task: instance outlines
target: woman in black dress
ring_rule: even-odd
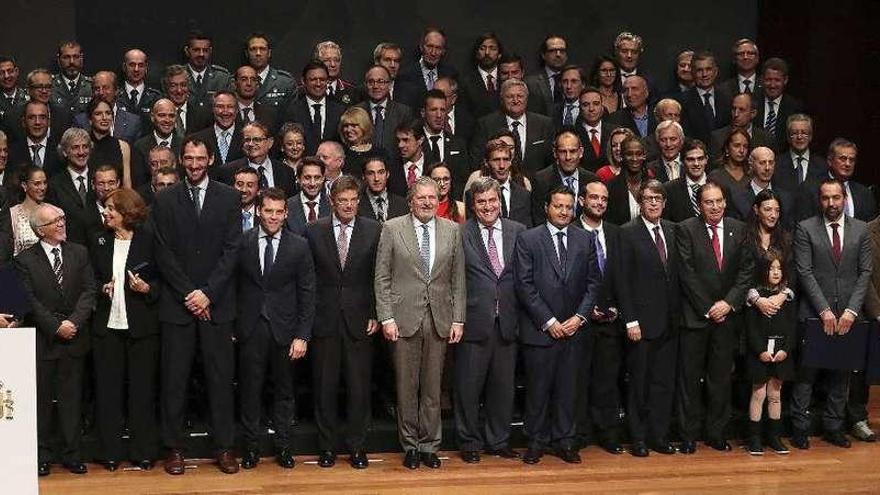
[[[97,166],[108,164],[116,166],[124,187],[131,187],[131,149],[128,143],[111,135],[113,127],[113,111],[109,104],[100,99],[92,99],[86,109],[90,126],[89,133],[93,143],[92,151],[89,162],[90,169],[94,170]]]

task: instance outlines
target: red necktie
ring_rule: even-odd
[[[307,201],[306,203],[308,207],[307,220],[308,223],[312,223],[316,221],[317,217],[316,216],[316,212],[315,207],[317,203],[314,201]]]
[[[493,76],[491,74],[487,74],[486,79],[487,92],[491,94],[491,93],[495,93],[496,90]]]
[[[718,224],[709,224],[709,226],[712,230],[712,246],[715,256],[717,265],[719,270],[723,269],[722,268],[723,261],[718,230]]]
[[[835,222],[830,224],[832,231],[832,255],[835,262],[839,264],[841,259],[842,252],[841,241],[838,230],[839,224]]]
[[[596,129],[590,129],[591,137],[591,143],[595,156],[598,157],[601,155],[600,149],[600,145],[599,141],[597,137],[597,133]]]
[[[417,180],[416,173],[416,166],[415,164],[411,164],[408,168],[407,177],[407,185],[410,186]]]

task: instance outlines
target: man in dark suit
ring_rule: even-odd
[[[14,131],[21,125],[14,119],[17,112],[28,100],[28,95],[24,88],[19,87],[20,70],[14,58],[4,56],[0,56],[0,97],[0,129],[8,134],[8,137],[15,137],[9,133]]]
[[[489,176],[498,182],[500,190],[499,204],[501,217],[513,220],[529,228],[533,225],[533,221],[531,209],[531,193],[521,185],[511,180],[512,150],[508,147],[499,143],[490,143],[486,150],[484,165],[489,171]],[[465,195],[465,202],[469,212],[473,213],[474,203],[469,190]]]
[[[162,86],[165,94],[175,107],[175,120],[174,129],[176,134],[181,137],[197,132],[210,126],[212,122],[211,111],[206,103],[190,96],[191,92],[189,84],[189,72],[183,65],[169,65],[165,70],[162,80]]]
[[[597,178],[594,174],[583,169],[578,166],[583,154],[583,146],[574,131],[565,129],[558,132],[554,140],[553,152],[556,159],[556,163],[536,172],[532,181],[532,189],[531,198],[533,222],[537,225],[544,221],[547,200],[549,192],[560,186],[565,186],[574,193],[580,190],[581,186]],[[575,206],[575,215],[579,215],[579,208]]]
[[[583,352],[584,328],[596,304],[601,280],[595,245],[590,234],[583,230],[569,227],[574,215],[575,194],[565,186],[559,186],[546,195],[545,206],[547,221],[523,233],[518,237],[515,252],[516,291],[524,310],[520,314],[520,336],[526,370],[526,389],[524,427],[529,447],[522,460],[528,464],[538,464],[546,449],[553,447],[561,459],[568,463],[581,463],[575,440],[576,431],[575,410],[578,383],[577,371]]]
[[[306,234],[314,260],[317,279],[317,308],[311,343],[311,358],[315,397],[315,415],[319,438],[319,467],[330,467],[335,464],[338,434],[342,428],[342,422],[338,415],[338,400],[340,389],[340,379],[344,377],[348,425],[345,429],[345,446],[350,454],[349,463],[353,468],[362,469],[368,466],[365,445],[370,416],[372,352],[372,337],[379,328],[375,313],[375,300],[373,290],[373,273],[381,228],[380,224],[362,216],[357,219],[360,186],[352,176],[341,176],[333,185],[331,192],[332,215],[320,219],[307,227]]]
[[[870,283],[872,268],[871,240],[865,222],[845,214],[848,196],[845,184],[837,178],[827,178],[820,183],[818,197],[822,213],[800,222],[796,231],[793,249],[802,291],[798,316],[803,325],[809,319],[820,319],[826,335],[846,335],[855,321],[864,321],[863,304]],[[811,423],[809,411],[813,385],[819,371],[826,371],[828,392],[822,419],[825,440],[835,446],[849,448],[850,442],[845,435],[845,425],[848,389],[851,372],[844,370],[823,370],[801,367],[798,379],[793,388],[791,410],[793,431],[792,444],[801,449],[809,448],[808,436]]]
[[[300,235],[305,235],[306,226],[322,217],[329,216],[330,212],[329,200],[325,192],[324,184],[325,166],[321,161],[313,157],[305,157],[297,172],[297,181],[301,191],[288,199],[288,207],[287,228]]]
[[[730,123],[730,112],[726,110],[731,108],[732,95],[716,84],[719,71],[715,57],[711,52],[703,51],[695,54],[692,63],[695,86],[681,96],[682,110],[682,124],[688,137],[697,139],[710,144],[711,132]]]
[[[240,206],[241,228],[242,233],[246,233],[259,224],[259,218],[256,202],[259,191],[259,173],[254,169],[250,167],[241,167],[233,172],[231,184],[235,190],[240,193]]]
[[[525,81],[528,86],[528,93],[532,95],[528,106],[529,110],[547,116],[551,114],[554,104],[562,100],[561,78],[560,71],[568,62],[567,41],[562,37],[552,33],[542,41],[539,51],[539,71],[526,77]]]
[[[788,191],[776,187],[772,182],[776,165],[775,154],[770,148],[761,146],[753,149],[748,158],[750,181],[746,187],[733,193],[732,203],[738,216],[743,221],[748,220],[756,195],[767,188],[774,191],[779,199],[781,209],[780,224],[790,231],[795,227],[796,213],[796,205],[794,201],[795,196]]]
[[[389,91],[389,98],[394,101],[409,105],[407,102],[418,100],[417,96],[411,94],[418,91],[418,86],[412,84],[408,81],[402,80],[398,77],[400,72],[403,55],[402,49],[399,45],[389,42],[381,42],[374,48],[373,55],[373,63],[385,67],[388,71],[390,76]]]
[[[394,160],[388,165],[389,170],[388,177],[388,188],[391,193],[404,196],[413,183],[427,172],[426,159],[422,146],[425,138],[423,124],[419,118],[401,123],[395,130],[397,144],[396,149],[398,153]]]
[[[529,95],[529,90],[524,82],[516,79],[510,79],[501,84],[501,110],[492,113],[479,120],[471,146],[470,156],[484,156],[486,146],[489,136],[500,130],[508,129],[513,132],[516,142],[515,153],[522,163],[523,173],[531,178],[539,170],[551,161],[551,142],[553,135],[553,124],[548,116],[526,111]]]
[[[186,66],[189,83],[191,98],[207,107],[211,105],[213,97],[218,91],[225,90],[229,87],[231,77],[228,70],[224,67],[212,63],[213,46],[211,37],[204,32],[196,31],[190,31],[183,49],[183,53],[186,59]]]
[[[95,74],[92,83],[92,99],[104,101],[110,106],[112,113],[112,136],[132,143],[143,135],[141,128],[141,116],[129,112],[116,103],[117,91],[115,73],[108,71],[100,71]],[[74,126],[86,129],[90,129],[90,116],[84,112],[74,116]]]
[[[711,131],[710,157],[713,161],[721,158],[723,151],[723,144],[733,130],[738,129],[745,131],[750,138],[749,143],[750,148],[765,147],[777,149],[775,137],[770,134],[754,122],[756,111],[754,104],[756,99],[749,93],[742,93],[733,97],[730,111],[731,117],[730,124],[715,130]]]
[[[95,288],[94,273],[84,246],[66,241],[65,218],[63,210],[44,202],[31,215],[30,224],[41,241],[16,256],[15,261],[30,300],[31,312],[25,316],[24,325],[36,327],[38,439],[38,475],[43,476],[50,474],[50,462],[59,458],[70,473],[81,474],[88,472],[80,451],[81,425],[81,402],[85,356],[89,349],[88,325],[95,302]],[[52,452],[56,434],[61,439],[60,450]]]
[[[122,64],[122,73],[124,80],[117,92],[117,101],[121,108],[131,113],[138,115],[141,119],[141,136],[149,133],[151,129],[150,114],[154,103],[163,96],[157,89],[145,85],[148,69],[148,59],[146,53],[136,48],[125,52]]]
[[[360,199],[358,209],[358,215],[372,219],[382,224],[389,219],[404,215],[409,211],[404,197],[389,192],[387,187],[388,179],[387,163],[384,157],[380,155],[376,155],[367,159],[364,164],[362,172],[362,179],[365,186],[365,194]]]
[[[333,99],[346,107],[354,104],[362,99],[360,89],[353,83],[344,79],[341,76],[342,60],[342,52],[339,44],[330,40],[317,43],[312,54],[312,58],[321,61],[328,69],[329,80],[327,86],[327,95]]]
[[[161,416],[163,444],[169,451],[164,465],[167,473],[177,475],[185,473],[183,446],[185,405],[192,363],[198,348],[202,356],[208,393],[213,443],[217,453],[216,458],[221,471],[228,474],[238,472],[239,466],[232,452],[234,440],[234,411],[233,388],[234,357],[232,339],[236,305],[234,284],[222,284],[224,263],[234,263],[237,240],[241,236],[239,194],[231,188],[208,178],[207,170],[213,161],[207,143],[187,137],[182,144],[182,163],[186,173],[186,180],[171,187],[156,197],[152,211],[158,242],[158,264],[163,280],[159,309],[162,332]]]
[[[390,98],[389,93],[391,78],[389,71],[381,65],[374,65],[365,72],[364,85],[367,99],[357,105],[367,111],[370,116],[374,128],[373,137],[373,145],[385,150],[391,156],[397,149],[397,142],[395,134],[395,130],[401,123],[412,119],[412,112],[409,107]]]
[[[294,468],[291,425],[294,414],[293,368],[291,362],[305,356],[311,334],[315,311],[315,272],[310,249],[305,239],[283,228],[288,212],[284,190],[270,187],[260,193],[257,201],[259,224],[240,237],[234,259],[235,277],[225,279],[236,283],[239,297],[236,321],[236,335],[239,346],[239,374],[242,426],[245,448],[241,464],[244,469],[253,469],[259,463],[259,444],[265,430],[260,427],[266,369],[270,368],[273,386],[273,441],[276,453],[276,462],[283,468]]]
[[[245,157],[230,162],[220,167],[220,171],[215,179],[231,185],[231,178],[235,171],[243,167],[248,167],[256,170],[259,180],[258,184],[260,191],[269,187],[281,188],[289,197],[293,190],[293,181],[290,168],[279,160],[273,160],[268,156],[273,144],[273,139],[265,125],[257,121],[243,125],[241,141],[242,140]]]
[[[151,206],[154,201],[157,194],[163,190],[179,182],[179,175],[175,167],[164,166],[159,168],[153,176],[149,184],[145,184],[136,189],[144,200],[147,206]]]
[[[684,143],[680,154],[684,167],[684,175],[665,184],[664,188],[666,192],[665,206],[663,210],[663,217],[675,223],[700,215],[699,203],[697,199],[697,192],[701,186],[705,184],[707,180],[706,168],[708,161],[708,155],[705,144],[701,140],[694,139]]]
[[[812,118],[806,114],[798,113],[790,116],[787,121],[788,151],[779,153],[777,157],[777,165],[773,180],[780,188],[795,193],[802,184],[813,178],[820,178],[827,175],[827,163],[824,157],[811,151],[810,146],[813,136]]]
[[[471,171],[470,159],[464,140],[445,131],[447,121],[448,103],[444,93],[437,89],[432,89],[426,93],[421,111],[424,124],[425,138],[422,143],[426,164],[429,168],[434,164],[442,162],[449,166],[452,173],[453,184],[451,193],[453,197],[461,198],[464,193],[464,185]]]
[[[642,37],[631,32],[623,31],[618,34],[614,41],[614,58],[619,68],[619,79],[622,85],[630,77],[636,75],[640,76],[645,80],[652,103],[657,101],[659,94],[652,78],[645,72],[644,67],[640,67],[639,63],[644,50]],[[622,87],[617,90],[623,92]]]
[[[242,127],[237,121],[237,102],[235,94],[228,90],[224,89],[214,92],[213,97],[212,109],[213,115],[213,125],[191,135],[208,144],[215,158],[214,169],[242,158],[243,154]]]
[[[52,99],[53,77],[47,69],[38,68],[29,72],[27,76],[27,90],[28,102],[37,102],[45,104],[49,110],[49,119],[47,124],[50,129],[49,134],[57,139],[68,128],[72,125],[73,115],[65,104],[65,100]],[[24,119],[24,113],[26,109],[25,101],[21,104],[13,107],[6,119],[6,131],[9,131],[11,140],[16,143],[26,140],[26,130],[21,123]]]
[[[735,73],[733,77],[721,83],[720,86],[730,94],[735,95],[741,93],[755,94],[762,86],[762,82],[760,77],[758,77],[757,70],[760,60],[760,55],[758,47],[754,41],[748,38],[743,38],[734,42],[732,49]]]
[[[498,90],[500,83],[498,76],[498,62],[504,54],[503,46],[498,36],[493,32],[486,32],[477,37],[472,47],[471,54],[474,69],[462,78],[460,86],[462,90],[462,102],[478,119],[496,110],[499,105],[499,95]]]
[[[609,161],[606,155],[607,141],[611,132],[614,128],[614,124],[606,123],[604,107],[601,100],[601,93],[595,87],[585,87],[578,96],[579,110],[575,128],[584,148],[584,152],[580,166],[588,171],[595,172]]]
[[[10,146],[9,155],[9,162],[13,167],[28,166],[33,165],[41,168],[45,171],[47,176],[51,177],[64,169],[63,161],[56,150],[61,134],[48,135],[51,124],[48,105],[31,99],[23,108],[20,124],[24,131],[24,139],[15,142]]]
[[[876,217],[878,212],[875,198],[871,190],[865,185],[852,180],[857,162],[858,149],[855,143],[843,138],[836,138],[830,144],[828,150],[828,176],[841,180],[847,190],[845,209],[846,215],[867,222]],[[817,177],[806,182],[800,187],[799,210],[798,218],[803,219],[813,216],[819,212],[818,195],[819,186],[822,179]]]
[[[661,218],[667,192],[657,180],[651,180],[641,187],[639,195],[640,217],[621,227],[620,275],[616,280],[622,320],[626,326],[627,346],[626,365],[630,378],[627,402],[627,420],[632,441],[631,454],[640,457],[648,456],[648,448],[662,454],[671,454],[676,451],[667,439],[673,408],[677,356],[679,312],[680,307],[679,260],[676,244],[676,227],[673,223]]]
[[[305,129],[305,155],[310,156],[315,155],[318,145],[325,140],[339,140],[338,127],[340,118],[345,109],[343,105],[326,97],[326,89],[328,77],[328,71],[325,65],[319,61],[313,61],[306,64],[302,71],[302,82],[304,94],[290,103],[284,113],[284,122],[297,122]]]
[[[785,92],[788,81],[789,68],[786,62],[782,59],[773,57],[766,60],[762,66],[761,73],[762,88],[756,101],[757,112],[755,119],[773,138],[777,149],[784,150],[787,142],[786,131],[786,125],[788,117],[797,113],[805,113],[804,104],[798,99]]]
[[[725,195],[721,187],[710,180],[698,189],[697,198],[701,215],[681,222],[676,241],[680,262],[680,276],[684,295],[680,341],[681,366],[678,393],[679,428],[682,438],[681,453],[694,453],[704,409],[701,383],[705,377],[707,404],[705,415],[706,444],[717,450],[728,452],[731,448],[724,435],[730,417],[731,377],[736,340],[740,330],[739,310],[745,301],[747,290],[753,283],[753,261],[743,245],[746,234],[746,224],[724,215],[726,204]]]
[[[179,155],[180,149],[181,137],[175,133],[175,126],[176,112],[174,104],[170,99],[162,98],[156,101],[151,112],[151,118],[153,131],[135,142],[133,147],[131,171],[132,182],[135,187],[149,182],[151,174],[149,158],[150,151],[157,146],[170,148],[175,156]]]
[[[654,175],[662,184],[683,176],[685,167],[682,162],[681,151],[685,141],[683,130],[679,123],[671,120],[664,120],[658,124],[653,135],[658,146],[659,155],[658,159],[647,162],[647,168],[653,171]]]
[[[446,129],[451,135],[461,138],[469,147],[473,137],[476,125],[476,120],[470,109],[464,104],[458,105],[458,95],[459,87],[457,81],[451,77],[441,77],[435,83],[434,88],[443,92],[446,97],[448,110],[447,115],[447,125]]]
[[[394,99],[406,104],[412,108],[420,107],[425,93],[433,88],[436,81],[441,77],[447,76],[454,77],[458,76],[457,70],[451,65],[446,62],[445,57],[447,50],[447,37],[444,31],[438,27],[430,26],[423,29],[419,44],[420,58],[403,66],[397,81],[405,82],[410,89],[406,95],[408,99],[404,101],[399,98]]]
[[[259,78],[257,73],[250,65],[243,65],[236,70],[232,83],[232,89],[237,99],[236,112],[236,125],[240,126],[257,120],[267,126],[273,135],[279,130],[282,124],[279,118],[284,109],[257,99],[259,84]]]
[[[560,86],[562,93],[562,99],[558,102],[554,104],[550,112],[550,116],[557,130],[566,127],[573,127],[579,116],[580,108],[579,101],[579,97],[585,86],[588,76],[580,66],[572,65],[567,65],[560,70]]]
[[[647,81],[644,77],[636,74],[627,78],[622,84],[623,94],[626,106],[609,115],[608,120],[613,126],[628,128],[643,139],[653,134],[657,124],[652,105],[649,105],[650,94]]]
[[[70,40],[61,42],[58,46],[56,62],[60,71],[52,76],[52,101],[71,115],[75,115],[84,111],[92,96],[91,77],[82,74],[84,59],[81,45],[75,41]]]
[[[489,297],[475,297],[468,300],[466,317],[468,330],[456,350],[455,369],[455,423],[462,460],[468,463],[480,462],[480,450],[485,448],[488,454],[517,459],[520,455],[509,447],[510,425],[513,411],[515,366],[516,365],[519,305],[514,288],[515,279],[513,257],[516,238],[526,228],[516,222],[501,218],[501,191],[498,182],[491,178],[481,177],[472,184],[467,193],[473,198],[475,216],[463,226],[462,231],[468,291]],[[480,404],[484,393],[483,410],[484,424],[480,419]]]

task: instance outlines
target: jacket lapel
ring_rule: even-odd
[[[410,252],[413,258],[417,263],[421,263],[421,258],[419,248],[419,244],[414,231],[412,213],[406,216],[407,220],[403,222],[402,229],[398,232],[404,244]],[[417,266],[418,270],[422,270],[421,266]]]
[[[481,226],[476,220],[468,223],[468,231],[467,242],[471,244],[471,249],[480,254],[483,262],[481,266],[494,276],[495,275],[489,256],[482,239]]]
[[[563,279],[558,255],[554,244],[555,240],[551,238],[550,232],[545,223],[544,234],[541,236],[542,240],[542,244],[547,258],[552,260],[552,265],[558,277]]]

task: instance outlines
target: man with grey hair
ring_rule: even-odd
[[[614,43],[614,56],[619,68],[619,80],[621,85],[620,92],[624,92],[624,82],[631,76],[639,75],[643,78],[647,86],[649,94],[653,99],[660,93],[658,93],[652,79],[639,64],[641,56],[644,50],[644,46],[642,37],[634,33],[623,31],[616,36]],[[628,102],[624,101],[624,106],[629,106]]]
[[[788,151],[780,153],[777,160],[777,167],[774,177],[774,181],[780,188],[795,192],[801,184],[811,179],[820,177],[827,174],[827,163],[824,157],[817,153],[812,152],[810,148],[813,136],[813,122],[811,116],[801,113],[797,113],[790,116],[786,123]]]
[[[354,83],[345,80],[341,77],[342,59],[342,54],[341,47],[334,41],[329,40],[320,42],[315,47],[313,53],[313,58],[319,60],[324,63],[328,70],[328,74],[329,78],[326,91],[327,96],[346,106],[350,106],[358,101],[362,98],[361,92]]]
[[[18,255],[15,262],[30,301],[31,312],[25,316],[23,326],[36,328],[37,385],[38,473],[42,477],[50,474],[50,461],[59,458],[66,469],[75,474],[87,473],[80,449],[82,409],[81,405],[85,357],[89,349],[88,327],[96,297],[94,274],[86,249],[79,244],[67,242],[65,216],[61,209],[49,203],[43,203],[30,214],[30,224],[40,241]],[[57,449],[53,448],[56,439],[61,439]]]
[[[732,97],[731,93],[716,83],[719,74],[719,70],[714,53],[707,51],[701,51],[693,55],[692,69],[694,76],[695,85],[680,97],[682,105],[682,122],[686,135],[706,143],[710,142],[712,131],[730,124],[730,112]]]
[[[174,103],[176,116],[174,122],[174,131],[180,138],[199,131],[210,126],[213,120],[210,108],[202,101],[193,98],[189,84],[189,71],[183,65],[169,65],[165,70],[162,80],[163,90],[168,99]]]
[[[418,88],[404,80],[397,79],[400,72],[403,50],[399,45],[389,42],[381,42],[375,48],[373,52],[373,62],[386,68],[390,75],[389,92],[389,96],[391,100],[408,105],[417,98],[412,94],[418,90]]]
[[[751,38],[742,38],[733,42],[732,51],[734,62],[735,76],[720,84],[731,94],[746,93],[751,94],[762,87],[761,79],[757,76],[757,71],[760,61],[760,54],[757,44]]]
[[[680,154],[682,148],[684,144],[684,133],[682,127],[678,122],[671,120],[665,120],[659,123],[652,135],[659,149],[659,157],[655,160],[648,162],[647,167],[654,170],[655,176],[662,183],[677,179],[684,175],[683,164]]]

